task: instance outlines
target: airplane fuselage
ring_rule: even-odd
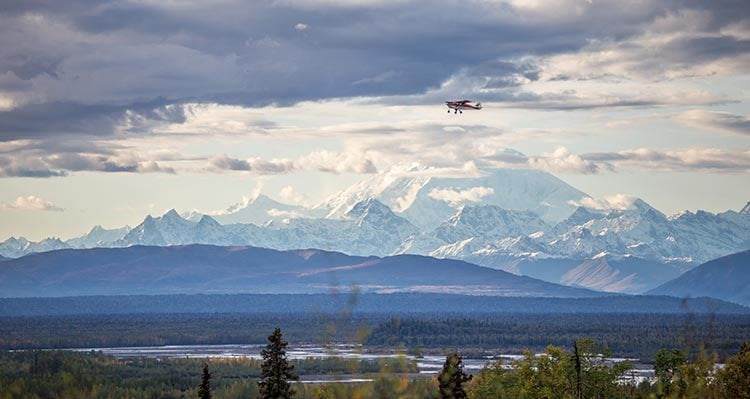
[[[456,113],[461,112],[461,114],[463,110],[482,110],[482,105],[478,102],[474,103],[474,102],[465,100],[461,101],[446,101],[446,105],[449,109],[448,113],[452,109]]]

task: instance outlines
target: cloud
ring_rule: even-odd
[[[714,130],[733,134],[750,135],[750,118],[726,112],[720,112],[700,110],[697,109],[684,112],[678,115],[674,118],[679,122],[689,126]]]
[[[683,172],[695,171],[712,172],[740,173],[750,171],[750,149],[726,150],[711,148],[697,148],[660,151],[646,148],[600,153],[589,153],[579,156],[589,162],[595,163],[601,167],[614,171],[626,169],[646,169],[654,171]]]
[[[582,81],[593,79],[660,81],[700,76],[727,75],[745,72],[747,63],[750,58],[750,42],[743,38],[733,35],[737,25],[734,21],[726,20],[720,9],[681,8],[670,10],[643,24],[640,30],[633,35],[619,39],[604,37],[594,39],[577,51],[552,55],[540,58],[543,78]],[[740,19],[749,17],[746,13],[735,16]]]
[[[166,99],[158,99],[147,102],[139,102],[126,105],[90,105],[68,102],[57,102],[38,104],[28,104],[0,112],[0,142],[24,139],[54,139],[63,136],[87,136],[91,138],[110,138],[119,134],[125,137],[130,134],[147,134],[155,127],[168,124],[184,122],[188,118],[189,109],[179,104],[168,104]]]
[[[260,174],[276,174],[289,173],[297,171],[317,171],[337,174],[344,173],[376,173],[377,169],[370,160],[356,154],[325,151],[316,151],[295,160],[283,159],[266,160],[256,157],[245,160],[232,158],[225,154],[212,157],[209,162],[214,171],[230,170],[235,171],[249,171]]]
[[[41,211],[63,211],[64,209],[56,206],[52,203],[35,196],[31,195],[24,197],[20,196],[13,202],[0,202],[0,208],[5,209],[32,210]]]
[[[317,151],[300,158],[295,163],[300,169],[307,170],[314,170],[338,174],[343,173],[352,173],[367,174],[376,173],[377,170],[372,161],[358,154],[346,152]]]
[[[579,206],[596,210],[606,211],[609,210],[625,210],[632,209],[634,203],[637,199],[637,197],[621,194],[617,194],[610,196],[606,196],[600,199],[596,199],[589,197],[582,198],[578,201],[569,201],[569,204],[575,206]]]
[[[267,215],[273,218],[281,217],[282,218],[300,218],[304,215],[296,211],[279,210],[279,209],[272,208],[267,211]]]
[[[465,202],[480,202],[482,198],[491,195],[495,193],[493,188],[480,186],[476,187],[461,190],[453,188],[436,188],[431,190],[428,194],[429,197],[437,200],[447,202],[452,205],[456,205]]]
[[[587,160],[578,155],[573,154],[564,147],[558,147],[553,153],[546,153],[540,156],[529,157],[527,162],[530,167],[545,170],[550,172],[590,174],[599,172],[600,168],[595,162]]]
[[[279,193],[280,198],[283,200],[294,203],[302,203],[306,200],[306,196],[296,191],[296,190],[293,186],[287,185],[282,188]]]
[[[288,173],[295,170],[293,162],[286,159],[279,159],[265,160],[258,157],[250,158],[245,160],[232,158],[225,154],[223,154],[211,158],[209,161],[212,167],[217,170],[246,171],[251,171],[260,174],[273,174]]]
[[[173,160],[175,155],[169,152],[138,153],[123,149],[106,149],[97,144],[85,143],[43,143],[31,142],[23,144],[19,142],[12,142],[7,151],[2,150],[4,146],[0,145],[0,177],[35,177],[39,178],[67,176],[71,172],[89,171],[94,172],[117,173],[163,173],[172,174],[176,173],[175,169],[162,163],[162,159]]]
[[[455,7],[454,2],[361,1],[325,0],[253,2],[227,0],[219,7],[199,2],[105,1],[92,6],[85,0],[72,0],[63,5],[52,2],[16,2],[0,5],[0,144],[31,140],[35,147],[17,155],[0,152],[0,176],[62,177],[76,171],[176,173],[183,165],[177,161],[191,159],[190,170],[206,171],[195,163],[208,161],[210,170],[250,171],[263,175],[312,170],[333,173],[372,173],[381,167],[413,159],[436,167],[435,173],[473,173],[460,170],[470,160],[476,168],[530,166],[557,172],[593,173],[613,167],[630,167],[623,162],[597,160],[561,151],[529,157],[503,151],[527,136],[513,125],[524,118],[486,118],[500,108],[578,111],[722,104],[738,100],[715,85],[745,74],[750,52],[747,30],[750,13],[744,1],[700,2],[637,2],[557,0],[476,1],[469,7]],[[331,134],[336,151],[320,151],[300,157],[294,152],[248,159],[212,155],[231,149],[182,144],[183,137],[215,138],[219,135],[262,135],[269,139],[318,138]],[[421,104],[435,105],[456,96],[483,100],[487,109],[470,121],[442,122]],[[678,121],[745,134],[747,117],[687,113]],[[169,160],[139,153],[145,148],[212,148],[208,154],[185,154]],[[97,149],[61,151],[59,145],[88,139]],[[406,122],[393,122],[388,113],[405,113],[415,116]],[[565,129],[537,129],[552,137]],[[355,124],[341,122],[348,120],[377,121]]]
[[[346,1],[330,0],[251,2],[228,0],[220,7],[196,2],[100,2],[94,7],[84,0],[73,0],[64,7],[51,3],[17,3],[0,13],[0,75],[8,73],[27,83],[27,88],[12,93],[12,104],[45,104],[58,103],[126,105],[147,99],[164,98],[174,105],[187,101],[252,106],[271,103],[288,104],[299,101],[346,97],[419,94],[445,83],[467,66],[482,66],[474,71],[481,78],[471,94],[483,94],[484,89],[519,87],[540,79],[540,70],[521,71],[534,63],[523,59],[551,60],[557,55],[593,55],[611,48],[623,53],[629,64],[657,64],[642,52],[671,37],[661,53],[684,66],[690,58],[705,63],[712,58],[724,63],[747,50],[743,32],[748,14],[742,2],[728,1],[708,4],[659,1],[629,4],[613,1],[496,2],[479,0],[467,8],[446,0],[428,3],[400,1]],[[594,59],[576,71],[588,75],[602,64],[610,69],[611,63]],[[272,46],[245,46],[249,38],[268,38]],[[378,84],[350,84],[357,81],[386,76],[391,70],[395,73]],[[570,68],[558,70],[560,76]],[[738,57],[733,64],[743,65]]]

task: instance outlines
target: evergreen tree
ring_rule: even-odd
[[[211,375],[209,371],[208,363],[204,363],[202,379],[198,394],[199,399],[211,399],[210,381]]]
[[[442,370],[438,377],[439,385],[439,390],[441,398],[450,399],[464,399],[468,397],[464,389],[464,383],[468,382],[472,377],[464,373],[461,356],[456,353],[454,353],[447,356],[447,357]]]
[[[687,355],[682,351],[678,349],[669,350],[662,348],[657,353],[655,357],[654,366],[655,375],[664,393],[666,394],[670,392],[674,380],[679,380],[679,376],[680,368],[686,364],[687,360]]]
[[[717,381],[720,386],[722,397],[729,398],[734,398],[741,399],[750,398],[750,342],[744,342],[738,354],[727,359],[725,367],[717,373]]]
[[[269,343],[261,352],[263,360],[261,367],[261,379],[258,383],[260,390],[260,396],[264,399],[288,399],[293,397],[295,392],[291,389],[291,385],[289,381],[300,379],[294,372],[294,367],[288,363],[285,350],[288,343],[282,339],[282,334],[279,328],[276,328],[273,334],[268,337]]]

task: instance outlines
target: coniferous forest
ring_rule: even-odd
[[[301,374],[332,375],[355,372],[368,376],[367,382],[299,384],[290,379],[291,397],[304,398],[612,398],[750,398],[750,343],[744,344],[737,353],[727,358],[723,368],[715,368],[716,355],[704,347],[694,356],[688,356],[679,350],[662,350],[657,355],[656,375],[653,380],[636,383],[628,379],[632,365],[627,362],[609,363],[602,360],[601,354],[608,351],[590,340],[575,341],[575,350],[549,345],[541,355],[526,351],[522,357],[509,363],[491,362],[472,376],[463,371],[460,354],[450,353],[440,374],[431,376],[415,375],[416,364],[403,359],[375,362],[337,359],[290,361],[289,366]],[[194,398],[198,397],[227,398],[263,398],[258,382],[264,375],[264,361],[245,358],[235,359],[142,359],[120,360],[94,352],[50,351],[0,351],[0,398]],[[208,371],[210,384],[205,384]]]

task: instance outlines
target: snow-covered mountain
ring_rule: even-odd
[[[0,255],[11,258],[17,258],[32,253],[45,252],[53,250],[70,248],[71,246],[58,238],[52,237],[36,242],[30,241],[23,237],[11,237],[0,244]]]
[[[274,200],[267,196],[262,194],[258,194],[253,198],[243,203],[237,204],[221,214],[211,215],[215,220],[222,224],[243,223],[249,223],[259,225],[265,224],[270,221],[279,221],[292,218],[299,218],[308,215],[310,211],[303,207],[284,204]]]
[[[128,226],[114,229],[106,229],[99,225],[95,225],[86,235],[68,240],[65,242],[72,248],[90,248],[99,246],[103,246],[121,239],[132,229]]]
[[[533,212],[548,223],[555,223],[568,217],[576,208],[571,202],[578,201],[589,196],[548,173],[538,170],[516,169],[493,169],[477,172],[476,176],[462,177],[433,177],[433,170],[416,164],[405,168],[397,168],[374,176],[334,195],[314,209],[319,210],[327,210],[327,217],[338,217],[342,215],[356,203],[369,198],[377,199],[424,231],[434,229],[454,214],[461,205],[492,205],[508,210]]]
[[[579,207],[588,196],[545,172],[522,170],[485,170],[469,177],[433,177],[431,169],[413,166],[380,174],[353,186],[312,209],[286,205],[261,194],[217,216],[194,213],[184,218],[173,209],[161,216],[148,216],[134,228],[107,230],[97,226],[84,236],[65,241],[55,238],[34,242],[21,238],[11,238],[0,244],[0,256],[15,258],[31,253],[68,248],[186,245],[191,244],[209,244],[223,246],[249,245],[283,250],[309,248],[343,252],[351,255],[378,256],[413,254],[455,259],[560,283],[618,292],[639,292],[653,287],[685,269],[684,265],[693,265],[750,248],[750,204],[739,212],[729,211],[717,214],[702,211],[681,213],[668,217],[638,198],[614,209]]]

